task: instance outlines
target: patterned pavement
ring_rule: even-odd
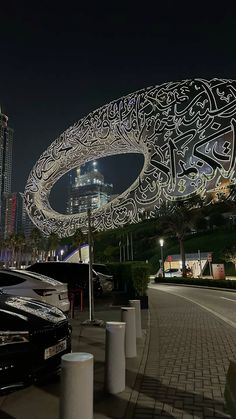
[[[136,381],[135,391],[137,395],[132,411],[128,409],[126,417],[138,419],[171,418],[230,418],[225,409],[224,402],[224,392],[226,376],[230,359],[236,359],[236,330],[197,305],[191,303],[180,297],[158,290],[149,290],[150,312],[150,324],[147,356],[143,373]]]

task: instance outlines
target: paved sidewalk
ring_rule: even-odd
[[[175,418],[229,418],[224,406],[224,395],[225,379],[230,359],[235,359],[236,353],[236,331],[210,313],[200,307],[181,298],[159,290],[149,290],[149,295],[151,316],[149,349],[144,374],[140,379],[138,387],[138,398],[135,406],[127,417],[139,419],[164,418],[170,417]]]

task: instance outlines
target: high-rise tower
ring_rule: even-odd
[[[11,192],[11,187],[12,165],[12,151],[13,133],[13,129],[8,127],[8,117],[2,113],[0,107],[0,221],[1,219],[0,233],[1,235],[1,228],[4,224],[3,219],[4,214],[3,213],[3,206],[4,194]]]
[[[104,183],[104,176],[98,171],[97,166],[97,162],[93,161],[84,166],[82,172],[80,168],[77,168],[75,178],[71,175],[69,179],[69,196],[67,204],[67,214],[73,214],[85,212],[90,208],[91,210],[99,208],[104,205],[109,201],[113,189],[113,185],[111,184]]]

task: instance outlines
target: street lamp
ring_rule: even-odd
[[[164,262],[163,249],[164,241],[165,240],[161,239],[159,241],[161,249],[161,253],[162,269],[162,275],[164,279],[165,277],[164,266]]]

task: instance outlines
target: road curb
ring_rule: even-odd
[[[134,386],[131,393],[126,410],[125,414],[124,419],[129,419],[133,417],[135,408],[138,398],[140,391],[142,380],[143,375],[144,375],[146,364],[148,356],[150,337],[150,310],[148,310],[148,318],[147,325],[146,334],[143,346],[143,351],[140,362],[136,377]]]
[[[174,283],[164,282],[166,283],[160,282],[158,283],[154,283],[149,285],[156,285],[173,286],[180,286],[196,288],[210,289],[222,291],[234,292],[235,294],[236,290],[236,289],[223,288],[219,287],[213,287],[201,285],[197,285]]]

